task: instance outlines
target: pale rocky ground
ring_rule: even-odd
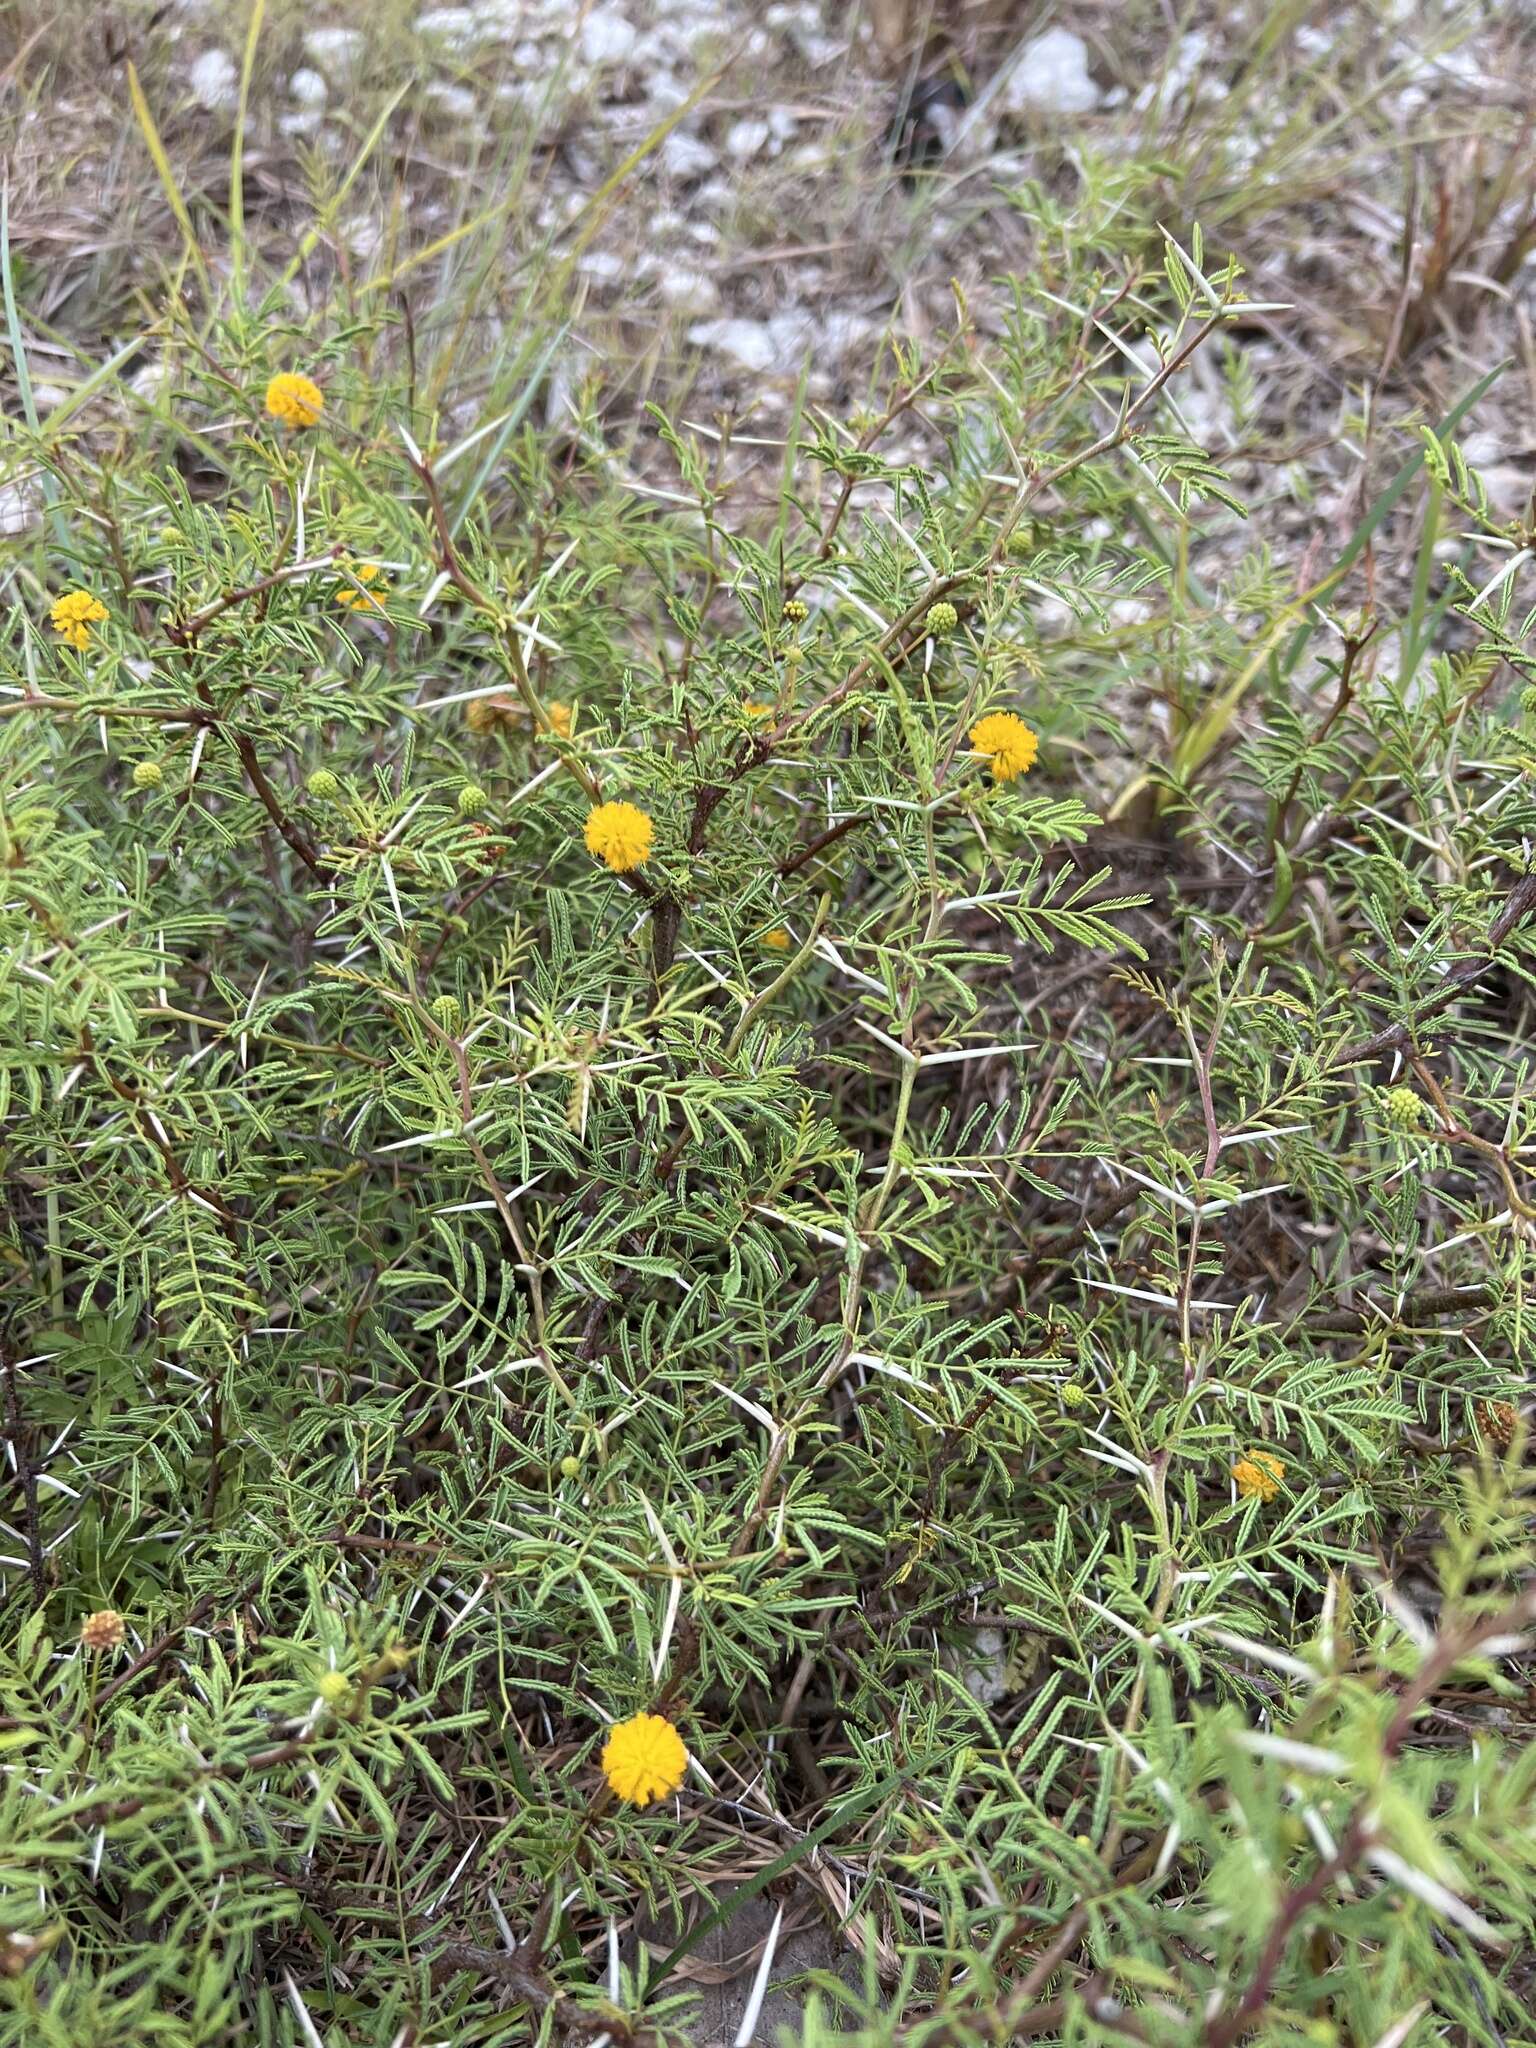
[[[1209,250],[1236,252],[1255,295],[1288,308],[1240,343],[1251,404],[1240,414],[1214,356],[1184,385],[1183,423],[1282,517],[1288,497],[1342,509],[1358,490],[1363,413],[1439,415],[1489,361],[1525,357],[1469,428],[1497,500],[1516,511],[1529,488],[1533,261],[1499,267],[1528,207],[1530,162],[1480,229],[1451,247],[1450,277],[1412,350],[1393,348],[1392,328],[1427,268],[1436,220],[1467,221],[1520,137],[1536,23],[1527,10],[1423,0],[1317,5],[1282,43],[1272,80],[1249,92],[1248,61],[1265,8],[950,0],[933,11],[955,30],[906,62],[850,0],[480,0],[461,6],[273,0],[245,128],[248,214],[275,242],[345,175],[380,104],[400,91],[387,142],[336,208],[321,268],[357,276],[452,232],[507,194],[505,320],[519,318],[520,262],[554,263],[576,247],[570,334],[544,373],[540,405],[552,423],[596,391],[606,420],[636,416],[647,397],[775,431],[804,378],[810,402],[857,406],[888,334],[919,346],[952,325],[957,282],[983,332],[999,318],[996,278],[1034,265],[1027,185],[1069,199],[1087,161],[1167,158],[1167,224],[1204,223]],[[113,345],[141,319],[175,244],[175,229],[128,130],[105,135],[99,74],[26,116],[11,214],[22,255],[50,267],[44,307],[63,330]],[[235,117],[242,32],[230,0],[180,0],[126,40],[184,182],[216,199]],[[455,318],[453,256],[416,272],[413,309],[425,342]],[[892,147],[914,105],[930,156],[918,177],[901,176]],[[669,129],[593,222],[594,203],[624,159],[670,120]],[[455,388],[457,418],[472,423],[479,400],[472,377]],[[50,189],[49,169],[72,149],[79,159],[63,193]],[[1404,212],[1413,194],[1418,228],[1404,273]],[[504,335],[476,336],[486,378]],[[28,182],[47,216],[29,244]],[[926,90],[960,72],[969,94]],[[0,505],[0,526],[24,516],[13,496]],[[157,373],[149,359],[135,371],[147,396]],[[47,391],[46,348],[33,373]]]
[[[992,279],[1032,266],[1031,228],[1014,195],[1031,180],[1069,194],[1084,158],[1168,157],[1168,224],[1202,218],[1212,250],[1235,249],[1257,295],[1295,308],[1244,350],[1266,429],[1335,436],[1381,363],[1403,277],[1403,215],[1410,186],[1418,191],[1419,237],[1408,276],[1423,270],[1438,205],[1466,214],[1517,140],[1536,28],[1528,10],[1414,0],[1317,5],[1285,41],[1273,85],[1245,91],[1247,59],[1265,8],[957,0],[931,10],[955,30],[909,62],[883,44],[857,0],[479,0],[463,6],[273,4],[245,130],[253,219],[308,219],[312,193],[338,181],[388,91],[404,87],[386,145],[336,211],[330,250],[353,274],[455,229],[516,182],[519,200],[506,219],[508,257],[561,256],[579,236],[576,321],[543,398],[557,416],[582,383],[779,419],[805,371],[809,398],[854,403],[888,333],[919,343],[951,324],[957,280],[984,328],[993,317]],[[35,253],[59,263],[48,294],[62,327],[120,338],[128,308],[92,304],[108,266],[149,286],[175,239],[169,216],[119,133],[109,157],[81,163]],[[242,37],[231,0],[175,0],[141,34],[125,34],[177,166],[215,192],[236,109]],[[1432,412],[1479,365],[1524,344],[1536,266],[1493,275],[1531,189],[1526,175],[1456,261],[1459,298],[1443,341],[1397,381]],[[12,232],[27,255],[26,170],[43,186],[63,135],[88,154],[102,121],[99,74],[24,121]],[[1213,368],[1191,391],[1186,422],[1219,456],[1241,447],[1255,422],[1233,417]],[[669,119],[675,123],[590,230],[592,202],[625,157]],[[917,179],[896,173],[891,146],[914,102],[931,156]],[[1497,468],[1522,463],[1496,407],[1479,450]],[[449,317],[432,290],[452,264],[419,272],[426,320]],[[969,96],[924,91],[956,70]],[[1303,148],[1286,125],[1311,106]]]

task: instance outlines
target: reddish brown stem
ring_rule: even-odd
[[[779,872],[782,877],[788,877],[798,871],[821,853],[868,820],[859,815],[842,820],[824,832],[779,866]]]

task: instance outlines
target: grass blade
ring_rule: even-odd
[[[187,255],[196,272],[205,296],[212,298],[211,280],[197,238],[191,216],[144,92],[135,66],[130,59],[126,67],[131,100],[137,122],[173,214],[182,231]]]

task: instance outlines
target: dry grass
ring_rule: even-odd
[[[618,459],[648,468],[647,399],[774,429],[807,371],[812,402],[857,393],[889,335],[920,346],[948,323],[957,286],[985,326],[1007,302],[994,281],[1011,272],[1047,280],[1088,219],[1112,271],[1159,259],[1161,226],[1237,253],[1255,296],[1287,310],[1256,315],[1226,367],[1232,396],[1204,366],[1207,417],[1190,421],[1269,511],[1277,549],[1303,548],[1318,515],[1348,517],[1380,418],[1438,414],[1494,360],[1520,363],[1474,424],[1497,468],[1520,460],[1536,362],[1526,305],[1532,151],[1522,99],[1533,30],[1472,8],[1103,6],[1061,10],[1088,43],[1104,102],[1089,115],[997,117],[1010,61],[1047,17],[993,6],[915,23],[906,56],[867,32],[856,7],[825,6],[809,56],[805,7],[721,14],[666,71],[644,42],[633,62],[596,69],[582,57],[581,30],[541,42],[537,7],[519,32],[457,44],[402,0],[328,7],[320,25],[361,35],[309,126],[289,83],[306,65],[312,11],[278,0],[265,11],[254,53],[244,151],[244,212],[254,268],[286,269],[299,238],[319,224],[295,283],[306,301],[391,302],[410,326],[427,406],[448,393],[462,422],[540,359],[530,336],[559,335],[538,399],[546,411],[579,402]],[[192,68],[214,50],[240,63],[250,19],[247,7],[102,10],[73,0],[60,10],[13,9],[5,76],[14,271],[44,400],[137,339],[122,376],[143,372],[164,348],[167,290],[197,290],[173,207],[152,171],[126,83],[134,65],[198,240],[210,253],[227,242],[234,112],[197,103]],[[922,61],[958,71],[974,96],[950,155],[904,176],[889,147]],[[768,333],[774,361],[744,362],[719,322]],[[750,155],[732,142],[742,122],[771,111],[783,132]],[[689,94],[699,95],[677,126],[694,155],[668,154],[663,129]]]

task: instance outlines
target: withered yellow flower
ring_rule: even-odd
[[[113,1650],[121,1646],[125,1637],[125,1625],[122,1615],[115,1610],[103,1609],[89,1614],[81,1624],[80,1639],[82,1646],[88,1650],[98,1652]]]
[[[482,735],[496,730],[513,728],[522,712],[520,701],[508,692],[498,692],[470,700],[466,707],[465,722],[473,734]]]

